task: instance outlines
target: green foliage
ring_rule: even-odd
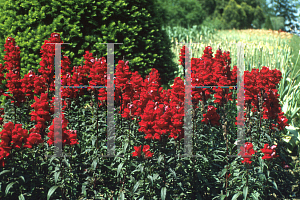
[[[274,30],[272,23],[269,16],[266,18],[265,24],[264,22],[263,27],[265,29],[269,29]]]
[[[253,7],[245,2],[243,2],[239,4],[234,0],[230,0],[229,2],[224,9],[224,12],[222,13],[223,29],[232,29],[234,28],[239,29],[243,29],[252,28],[252,24],[256,24],[256,26],[260,27],[264,19],[264,15],[262,10],[259,6]]]
[[[222,18],[220,12],[219,14],[218,12],[217,17],[214,18],[211,16],[206,17],[206,18],[202,24],[204,26],[211,27],[212,29],[216,29],[218,30],[223,29],[223,25]]]
[[[225,7],[224,11],[222,15],[222,19],[224,23],[224,29],[231,29],[235,28],[240,29],[243,27],[244,27],[244,23],[246,20],[247,16],[245,11],[242,6],[237,4],[234,0],[230,0],[226,7]]]
[[[51,2],[44,0],[23,1],[19,0],[7,0],[3,6],[0,5],[1,16],[0,21],[0,58],[4,57],[4,45],[7,37],[12,36],[21,49],[21,78],[32,68],[36,73],[41,60],[40,53],[40,49],[45,40],[48,40],[51,33],[55,32],[60,33],[64,43],[71,43],[62,46],[66,49],[64,54],[69,57],[72,65],[80,65],[83,60],[84,51],[88,50],[92,53],[102,56],[107,56],[107,45],[98,43],[123,43],[123,45],[116,44],[114,48],[115,64],[125,56],[125,60],[129,60],[133,70],[137,71],[144,77],[148,74],[151,68],[156,68],[163,78],[161,84],[166,84],[175,78],[174,72],[176,69],[176,64],[172,62],[173,55],[169,48],[170,43],[164,31],[160,30],[161,19],[157,18],[161,16],[162,10],[152,1],[124,1],[120,0],[110,1],[94,1],[90,0],[86,1],[77,0],[73,1],[57,0]]]
[[[205,18],[205,14],[204,7],[196,0],[175,0],[177,1],[171,0],[157,0],[157,5],[160,7],[165,11],[164,16],[162,23],[163,26],[180,26],[186,28],[188,28],[188,26],[198,25],[202,23]]]
[[[275,17],[271,17],[270,19],[273,27],[274,29],[272,30],[280,30],[278,29],[284,30],[284,17],[276,16]]]
[[[253,21],[252,22],[253,26],[254,24],[254,28],[256,28],[261,29],[262,27],[262,25],[266,18],[265,19],[264,13],[261,7],[257,6],[255,10],[254,11],[254,17],[255,17]]]
[[[213,24],[214,27],[218,29],[243,29],[255,27],[260,28],[265,19],[263,11],[261,7],[262,3],[255,1],[240,1],[228,0],[224,1],[218,0],[214,1],[210,1],[198,0],[205,9],[207,16],[205,20],[203,25],[208,26],[208,24]],[[207,8],[207,6],[212,6],[211,8]]]

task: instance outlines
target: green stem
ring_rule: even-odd
[[[13,106],[14,104],[15,117],[14,124],[16,124],[16,114],[17,116],[16,111],[16,107],[14,102]]]
[[[99,140],[98,142],[99,138],[99,133],[98,120],[99,120],[98,117],[98,107],[99,109],[98,100],[98,92],[96,88],[95,91],[96,95],[95,96],[96,100],[96,104],[97,108],[96,109],[97,121],[96,119],[97,127],[97,149],[99,149],[99,143],[98,145]]]

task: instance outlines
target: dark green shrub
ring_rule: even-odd
[[[165,85],[169,81],[173,81],[175,77],[174,72],[178,66],[172,61],[173,55],[170,49],[170,42],[165,31],[161,31],[160,18],[162,11],[156,4],[154,0],[146,1],[121,1],[117,0],[111,1],[104,1],[56,0],[51,2],[44,0],[23,1],[7,0],[0,8],[1,13],[0,22],[0,55],[2,60],[5,54],[4,49],[5,40],[9,36],[15,37],[16,42],[21,48],[21,77],[31,69],[37,72],[41,58],[40,49],[45,40],[48,40],[50,34],[54,32],[60,33],[64,43],[71,43],[64,45],[66,56],[69,56],[72,66],[81,64],[85,50],[91,50],[91,52],[99,56],[107,56],[107,45],[98,43],[123,43],[123,45],[118,44],[114,46],[115,59],[115,63],[124,56],[126,60],[130,60],[131,71],[138,71],[144,77],[150,72],[151,68],[156,68],[159,72],[162,78],[161,83]]]

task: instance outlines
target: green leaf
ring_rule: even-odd
[[[52,195],[59,186],[52,186],[49,190],[47,196],[47,200],[49,200]]]
[[[240,191],[232,197],[232,200],[235,200],[243,193]]]
[[[149,174],[147,178],[151,180],[152,186],[153,184],[153,177],[150,175]]]
[[[92,166],[93,170],[95,170],[97,165],[97,160],[94,160],[91,166]]]
[[[18,196],[19,200],[25,200],[25,196],[24,198],[23,194],[21,194]]]
[[[254,198],[252,199],[258,200],[259,198],[258,197],[260,196],[258,192],[257,191],[253,191],[255,192],[250,195]]]
[[[159,175],[157,174],[153,174],[153,177],[152,175],[154,182],[156,180]]]
[[[5,197],[7,195],[9,191],[13,186],[16,182],[17,184],[17,181],[14,182],[10,183],[9,183],[6,188],[5,193]]]
[[[59,162],[59,161],[56,156],[52,156],[49,162],[51,164],[52,163],[54,159],[58,162]]]
[[[21,178],[24,182],[25,184],[25,180],[24,176],[19,176],[19,178]]]
[[[272,182],[274,186],[275,189],[278,190],[278,188],[276,183],[273,179]]]
[[[54,174],[55,184],[57,184],[57,181],[59,176],[61,172],[59,171],[60,172],[55,172]]]
[[[245,186],[243,189],[244,200],[246,200],[248,192],[248,186]]]
[[[160,165],[161,162],[163,158],[163,155],[160,155],[158,159],[158,164]]]
[[[124,151],[125,153],[128,146],[129,143],[127,141],[124,146]]]
[[[177,178],[176,175],[175,171],[173,169],[169,168],[169,170],[173,175],[175,178],[176,179]]]
[[[10,170],[2,170],[4,171],[0,172],[0,175],[2,175],[2,174],[10,172]]]
[[[162,187],[161,190],[161,196],[162,200],[165,200],[166,196],[166,187]]]
[[[118,167],[117,172],[117,176],[118,176],[123,166],[124,162],[123,162],[119,164]]]
[[[140,181],[136,182],[136,183],[133,188],[132,193],[136,193],[135,192],[138,188],[140,184]]]
[[[120,200],[124,200],[125,198],[124,191],[121,191],[120,194]]]

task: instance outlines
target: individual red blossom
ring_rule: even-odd
[[[32,148],[33,145],[37,145],[43,142],[43,141],[40,134],[36,133],[30,133],[28,138],[26,139],[26,143],[22,146],[25,148]]]
[[[212,56],[212,51],[211,47],[207,47],[204,51],[204,55],[200,58],[192,58],[191,62],[192,72],[191,77],[192,75],[192,86],[197,86],[197,88],[193,88],[192,91],[193,101],[196,107],[198,107],[197,103],[200,101],[205,101],[211,99],[211,95],[214,89],[217,93],[215,96],[216,100],[213,102],[220,104],[225,103],[229,100],[232,100],[232,92],[228,93],[230,89],[214,88],[212,90],[208,88],[201,88],[201,86],[210,86],[208,85],[214,86],[218,85],[221,86],[225,86],[236,85],[236,72],[237,70],[236,65],[231,73],[229,65],[231,61],[228,57],[230,52],[222,54],[222,52],[218,49],[214,59]],[[224,100],[222,95],[225,95]]]
[[[22,93],[22,89],[21,85],[22,83],[20,75],[20,49],[15,43],[15,39],[10,37],[8,37],[4,46],[5,48],[6,54],[4,58],[5,61],[6,59],[5,66],[8,72],[6,75],[5,79],[7,79],[7,82],[6,87],[8,88],[8,92],[12,95],[11,96],[8,94],[4,94],[5,97],[6,95],[6,99],[12,99],[11,103],[13,103],[17,106],[19,107],[21,103],[25,102],[25,96],[23,92]],[[2,89],[0,93],[3,93]],[[2,71],[3,69],[1,65]]]
[[[148,145],[144,145],[143,147],[143,151],[145,155],[144,159],[145,158],[146,159],[152,157],[154,153],[152,153],[148,150],[150,150],[150,146]]]
[[[278,98],[279,98],[279,94],[277,93],[277,89],[269,89],[266,93],[268,97],[269,98],[265,98],[265,100],[263,104],[263,110],[264,110],[263,114],[263,118],[266,119],[275,119],[277,118],[277,114],[279,114],[281,110]]]
[[[31,106],[35,110],[30,113],[31,117],[31,121],[36,121],[37,123],[37,125],[35,125],[36,129],[36,130],[33,131],[37,133],[42,133],[42,137],[44,135],[44,131],[46,127],[47,127],[46,122],[50,122],[51,118],[49,112],[49,106],[48,97],[46,93],[42,93],[40,99],[37,97],[36,96],[34,97],[35,101]]]
[[[132,152],[132,156],[135,157],[141,157],[141,145],[139,146],[134,146],[135,152]]]
[[[148,102],[148,101],[159,102],[160,98],[160,94],[163,89],[160,85],[160,80],[158,71],[156,69],[152,69],[151,71],[144,81],[145,82],[139,83],[137,85],[137,81],[141,80],[139,75],[135,74],[131,77],[130,82],[127,83],[125,89],[125,93],[122,94],[123,99],[124,103],[123,102],[122,108],[126,108],[127,107],[128,109],[124,109],[124,113],[123,116],[127,116],[127,117],[131,116],[129,115],[130,110],[131,110],[131,115],[132,118],[141,116],[145,109]],[[135,76],[138,79],[134,81]],[[131,109],[128,107],[132,105],[130,104],[133,104],[131,108]],[[132,88],[133,86],[134,90],[129,88]]]
[[[233,100],[232,97],[232,92],[230,93],[228,93],[229,89],[227,88],[223,88],[217,87],[213,89],[216,93],[215,92],[214,97],[217,99],[213,101],[215,102],[213,103],[218,103],[221,107],[224,103],[225,105],[229,100]],[[218,86],[227,86],[231,84],[231,82],[229,79],[228,81],[226,77],[222,77],[219,79]]]
[[[12,131],[12,139],[11,143],[13,148],[21,148],[22,146],[23,141],[25,143],[27,138],[28,138],[29,134],[28,136],[28,130],[22,129],[22,124],[16,124],[14,129]]]
[[[42,76],[43,75],[38,75],[40,76],[35,76],[34,83],[34,94],[36,95],[40,95],[41,93],[45,93],[47,91],[47,87],[44,79]]]
[[[279,129],[282,130],[287,126],[291,126],[287,123],[288,121],[288,120],[284,115],[283,117],[284,113],[284,112],[280,112],[278,115],[278,117],[277,121]],[[280,111],[281,111],[281,107],[280,106]]]
[[[155,131],[153,127],[154,127],[155,123],[155,115],[153,111],[154,111],[155,103],[152,101],[148,101],[148,103],[144,112],[141,116],[142,120],[139,123],[140,127],[139,130],[140,132],[144,132],[145,135],[146,133],[145,139],[154,139],[154,137]],[[160,137],[157,137],[157,139],[160,139]]]
[[[213,106],[209,105],[208,108],[207,114],[203,114],[203,118],[202,122],[205,122],[207,125],[209,121],[211,124],[212,125],[214,126],[215,125],[219,126],[220,124],[219,122],[220,118],[219,114],[215,111],[218,109]]]
[[[4,63],[8,71],[16,71],[19,76],[20,74],[20,48],[16,45],[15,40],[14,38],[9,37],[6,39],[6,43],[4,45],[5,49],[3,50],[6,51],[6,55],[5,55],[3,60],[7,61]]]
[[[206,47],[205,48],[204,52],[203,57],[208,58],[212,58],[212,53],[213,55],[212,48],[213,47],[208,46]]]
[[[54,123],[56,123],[56,121],[54,118],[52,124],[49,128],[48,138],[49,137],[50,139],[46,142],[50,145],[53,145],[54,143],[55,142],[62,143],[62,146],[68,145],[72,146],[76,144],[80,144],[78,142],[77,135],[77,131],[75,130],[68,130],[66,129],[68,122],[67,118],[66,120],[64,114],[62,114],[62,134],[60,139],[59,134],[60,133],[55,131],[57,130],[54,130]],[[58,123],[57,126],[59,126]]]
[[[23,79],[21,79],[21,81],[22,85],[21,83],[22,92],[26,95],[29,100],[34,99],[34,92],[33,92],[35,89],[35,85],[34,83],[36,79],[36,77],[35,73],[30,70],[28,73],[29,74],[25,74]]]
[[[262,159],[271,160],[272,158],[276,158],[280,156],[278,155],[274,155],[276,154],[276,150],[274,149],[278,146],[277,145],[273,145],[271,148],[269,145],[270,144],[265,144],[263,149],[260,149],[264,155],[262,158]]]
[[[22,128],[22,124],[15,124],[15,126],[12,122],[8,122],[3,126],[3,130],[0,133],[1,142],[0,145],[0,163],[4,168],[5,162],[4,158],[8,158],[10,150],[14,148],[23,148],[21,147],[28,148],[32,148],[32,145],[36,145],[42,142],[40,135],[36,135],[36,136],[32,134],[28,135],[28,130]]]
[[[253,150],[253,144],[248,142],[247,141],[244,145],[244,147],[242,146],[240,147],[241,151],[238,155],[241,155],[244,160],[243,159],[242,163],[251,164],[252,161],[251,160],[253,154],[255,154],[255,152],[258,152]]]
[[[149,151],[150,147],[149,145],[145,145],[143,146],[144,158],[146,159],[152,157],[153,157],[153,154],[155,154]],[[132,152],[132,156],[135,157],[141,157],[141,145],[139,146],[134,146],[135,152]]]
[[[229,179],[231,175],[230,172],[227,176],[227,179]]]
[[[41,48],[42,60],[40,63],[41,67],[38,71],[42,74],[43,79],[50,91],[55,91],[55,86],[54,71],[55,69],[54,64],[55,48],[55,44],[47,44],[50,43],[63,43],[63,42],[60,38],[60,34],[58,33],[52,33],[50,37],[50,41],[46,40]],[[66,66],[70,63],[68,57],[64,56],[63,57],[64,53],[62,53],[61,67],[63,67],[62,71],[61,72],[63,76],[68,70]],[[66,48],[62,44],[61,49],[62,49]]]
[[[6,162],[6,158],[10,155],[9,151],[8,151],[0,146],[0,164],[3,168],[4,167]]]
[[[170,131],[171,126],[172,122],[171,123],[172,115],[172,111],[171,113],[169,109],[167,112],[166,106],[164,104],[156,102],[156,107],[153,109],[155,110],[154,112],[156,115],[155,125],[153,128],[155,131],[154,139],[160,140],[161,136],[163,135],[167,135]],[[169,134],[169,138],[171,137]]]
[[[179,64],[184,67],[185,65],[185,60],[186,56],[185,55],[189,53],[189,51],[186,47],[185,45],[181,48],[180,53],[180,57],[179,61],[180,63]]]
[[[12,72],[14,71],[9,71],[6,75],[7,82],[6,87],[8,88],[8,92],[13,96],[11,96],[8,94],[4,94],[5,97],[6,95],[6,99],[10,99],[12,100],[11,103],[13,103],[17,106],[20,106],[20,103],[22,103],[26,101],[24,93],[22,91],[22,86],[21,88],[22,83],[20,79],[20,75],[17,73]],[[16,70],[15,72],[17,72]]]
[[[184,107],[182,101],[180,104],[182,105],[180,106],[176,103],[171,101],[169,104],[170,107],[168,108],[166,112],[170,115],[171,115],[171,124],[169,125],[170,133],[169,138],[173,138],[179,140],[181,140],[183,137],[184,139],[184,132],[183,127],[184,121],[183,116],[184,118]]]

